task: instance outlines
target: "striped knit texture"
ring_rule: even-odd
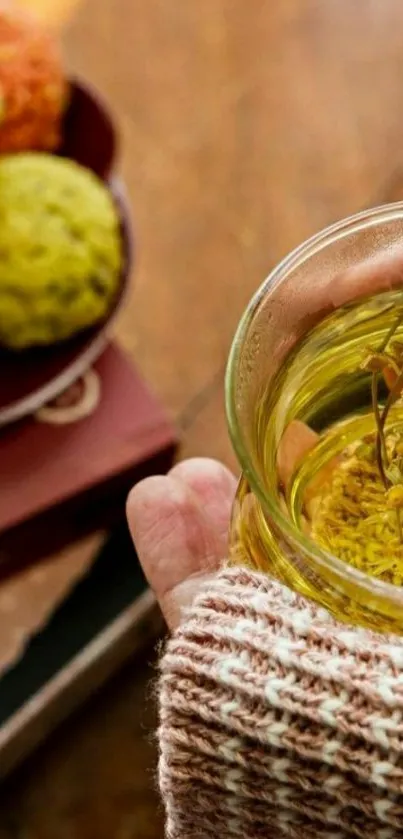
[[[403,638],[381,635],[337,623],[327,612],[262,575],[237,568],[223,571],[198,598],[179,630],[169,642],[161,663],[160,692],[160,786],[167,810],[167,839],[238,839],[243,836],[252,839],[389,839],[403,836]]]

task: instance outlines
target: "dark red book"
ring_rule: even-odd
[[[61,397],[36,416],[10,426],[0,432],[1,501],[0,508],[0,572],[4,575],[21,563],[29,563],[59,549],[76,539],[99,528],[105,529],[121,518],[129,489],[139,479],[149,474],[166,471],[172,462],[176,446],[176,432],[160,404],[122,352],[112,344],[84,379],[74,385]]]

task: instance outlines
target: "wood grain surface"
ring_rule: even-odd
[[[276,3],[271,0],[146,0],[85,0],[78,4],[59,3],[68,66],[92,79],[107,95],[122,129],[121,170],[129,187],[136,223],[138,259],[130,301],[118,324],[118,336],[180,424],[183,434],[183,455],[213,455],[235,465],[226,433],[223,405],[223,370],[232,335],[244,305],[270,268],[292,247],[315,231],[342,216],[374,204],[403,197],[403,6],[400,0],[284,0]],[[156,755],[154,740],[155,713],[149,681],[155,672],[148,656],[127,670],[50,740],[49,744],[5,785],[0,802],[0,839],[155,839],[162,836],[162,819],[154,782]],[[58,2],[47,0],[56,20]]]

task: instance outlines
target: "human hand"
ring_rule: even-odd
[[[127,505],[128,524],[145,574],[158,600],[168,625],[171,630],[179,624],[182,610],[191,604],[204,582],[215,573],[227,555],[229,517],[236,487],[236,479],[226,467],[217,461],[199,458],[184,461],[175,466],[167,476],[153,476],[137,484],[130,493]]]
[[[399,838],[402,824],[401,773],[395,757],[403,754],[401,723],[402,643],[338,625],[330,615],[261,575],[234,568],[214,583],[192,611],[191,620],[167,646],[160,668],[159,695],[159,774],[161,791],[166,807],[168,831],[171,837],[198,836],[214,839],[219,828],[222,836],[279,836],[288,839],[306,835],[314,839],[346,836],[365,836]],[[236,480],[222,465],[210,460],[190,460],[175,467],[167,477],[152,477],[136,486],[127,502],[129,523],[143,567],[172,631],[179,625],[182,608],[190,606],[204,581],[211,580],[226,553],[228,520]]]

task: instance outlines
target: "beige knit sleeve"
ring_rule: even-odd
[[[167,813],[167,836],[171,839],[221,839],[247,837],[258,839],[349,839],[353,837],[388,839],[403,837],[403,639],[383,636],[337,623],[327,612],[302,599],[266,577],[239,568],[222,572],[194,604],[181,628],[169,642],[161,664],[160,693],[160,783]]]

